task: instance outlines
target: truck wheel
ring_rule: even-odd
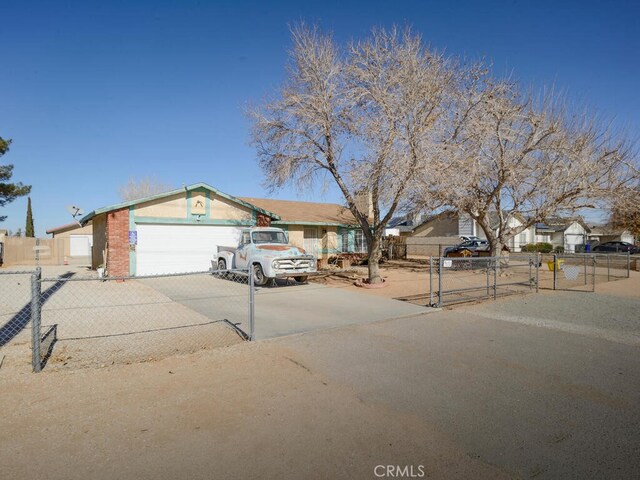
[[[264,286],[268,282],[268,278],[265,276],[262,268],[260,264],[254,264],[253,269],[254,280],[254,284],[257,286]]]
[[[308,279],[308,276],[297,276],[293,278],[295,279],[294,280],[299,283],[306,283]]]
[[[227,270],[226,261],[223,259],[219,259],[217,264],[218,270],[218,275],[221,277],[227,276],[226,275],[225,271]]]

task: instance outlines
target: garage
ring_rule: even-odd
[[[70,257],[91,257],[92,235],[70,235]]]
[[[145,275],[205,271],[211,267],[211,261],[218,246],[235,246],[239,243],[240,228],[231,226],[143,224],[137,226],[136,267],[136,275]]]
[[[237,246],[240,238],[240,229],[257,225],[268,226],[271,222],[281,220],[278,215],[220,191],[204,183],[198,183],[170,191],[94,210],[80,220],[81,225],[92,225],[91,264],[93,269],[103,268],[106,275],[113,277],[126,277],[140,275],[154,275],[208,271],[218,246]],[[77,249],[85,248],[78,239]]]

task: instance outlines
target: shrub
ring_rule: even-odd
[[[563,246],[556,246],[554,250],[555,253],[564,253],[565,250]]]
[[[521,247],[521,252],[531,252],[550,253],[553,251],[553,247],[550,243],[544,242],[540,242],[535,244],[527,244]]]

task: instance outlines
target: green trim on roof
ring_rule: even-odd
[[[135,224],[176,224],[199,225],[213,225],[224,226],[228,225],[237,226],[255,226],[250,220],[238,220],[216,219],[203,219],[198,220],[195,218],[150,217],[149,217],[134,217]]]
[[[324,226],[332,226],[348,228],[360,228],[359,225],[352,224],[348,224],[325,222],[320,222],[298,221],[291,221],[280,220],[272,222],[272,225],[293,225]]]
[[[205,183],[197,183],[178,189],[147,197],[97,209],[91,212],[81,219],[80,222],[83,225],[97,215],[108,212],[125,208],[174,195],[180,194],[186,191],[187,193],[193,190],[204,189],[209,191],[221,197],[252,210],[268,216],[275,220],[280,220],[280,216],[272,212],[268,211],[230,195],[220,191]]]

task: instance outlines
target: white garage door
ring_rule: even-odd
[[[70,257],[86,257],[91,256],[92,235],[70,235]]]
[[[197,225],[161,225],[145,224],[137,225],[136,270],[136,275],[148,275],[168,273],[178,273],[200,271],[207,271],[211,266],[211,261],[218,246],[237,246],[239,241],[240,229],[236,227]]]

